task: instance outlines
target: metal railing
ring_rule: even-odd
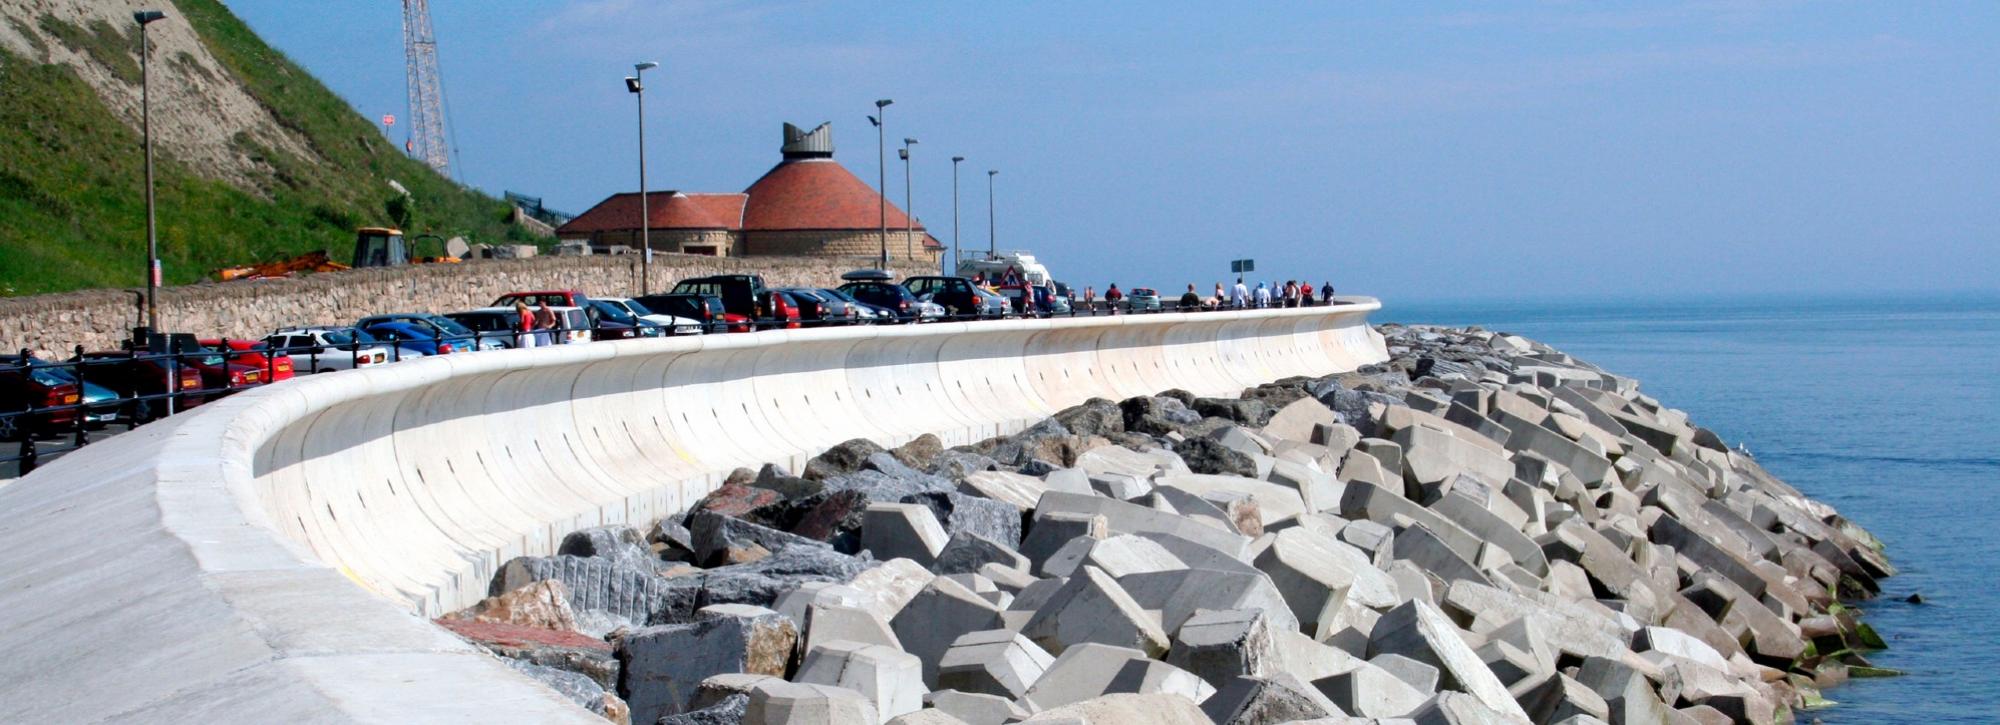
[[[104,438],[250,388],[277,383],[294,376],[396,363],[406,358],[637,337],[673,337],[679,329],[651,326],[625,327],[600,324],[589,329],[560,324],[528,330],[486,331],[421,339],[385,339],[334,344],[271,347],[262,340],[217,340],[217,345],[166,351],[130,348],[89,353],[79,344],[67,359],[44,360],[24,349],[0,360],[0,460],[0,479],[27,474],[50,460]],[[787,317],[704,321],[695,326],[695,334],[719,334],[871,324],[918,324],[1036,318],[1041,319],[1280,308],[1286,305],[1236,307],[1207,298],[1201,307],[1181,307],[1178,299],[1155,304],[1145,301],[1074,303],[1067,310],[1040,304],[1032,313],[1014,302],[977,311],[945,309],[887,310],[878,317],[802,315],[795,309]],[[302,335],[295,329],[275,331],[270,337]],[[440,343],[454,346],[450,353],[434,353]],[[1340,305],[1340,301],[1320,301],[1311,306]]]

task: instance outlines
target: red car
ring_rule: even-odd
[[[200,371],[194,367],[172,364],[170,358],[141,351],[116,350],[83,353],[81,371],[90,382],[110,388],[121,398],[139,398],[178,393],[173,399],[173,409],[182,410],[200,405],[207,398],[201,392],[203,381]],[[135,420],[146,422],[164,415],[169,407],[164,397],[133,402],[127,411]]]
[[[28,410],[64,406],[77,406],[81,400],[81,387],[70,378],[51,368],[31,365],[0,365],[0,438],[13,439],[25,436],[60,432],[74,427],[82,409],[74,407],[46,412],[23,413]]]
[[[551,307],[573,307],[589,309],[589,298],[579,291],[573,290],[547,290],[514,292],[503,295],[495,300],[489,307],[510,307],[517,301],[525,303],[529,308],[537,308],[545,304]]]
[[[261,341],[232,339],[227,341],[229,351],[228,358],[229,362],[252,366],[264,373],[265,382],[275,382],[290,379],[294,374],[292,358],[287,354],[278,354],[273,357],[267,357],[265,344]],[[212,351],[221,348],[223,341],[218,339],[199,339],[199,343]]]

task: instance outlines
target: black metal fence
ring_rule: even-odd
[[[869,317],[831,305],[794,308],[787,316],[713,320],[682,328],[598,326],[586,329],[564,325],[418,338],[359,340],[342,344],[266,345],[266,340],[305,335],[281,329],[264,340],[219,340],[204,346],[187,335],[158,336],[146,346],[91,352],[78,345],[66,359],[40,359],[27,350],[0,356],[0,478],[26,474],[50,460],[104,438],[250,388],[281,382],[294,376],[363,368],[437,354],[440,345],[451,345],[451,354],[624,338],[672,336],[676,333],[716,334],[871,324],[918,324],[1032,318],[1087,317],[1244,309],[1225,304],[1184,307],[1174,302],[1077,303],[1066,309],[1048,304],[1028,311],[1015,302],[968,312],[940,306],[898,310],[867,306]]]

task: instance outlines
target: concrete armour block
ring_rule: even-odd
[[[1447,690],[1459,690],[1474,696],[1486,707],[1522,719],[1527,718],[1505,686],[1466,643],[1448,618],[1432,604],[1412,600],[1388,612],[1376,624],[1369,648],[1371,657],[1387,653],[1399,654],[1438,668],[1440,673],[1440,687]]]
[[[1606,720],[1610,717],[1609,707],[1604,698],[1594,691],[1568,676],[1559,673],[1542,679],[1538,684],[1521,691],[1517,698],[1523,708],[1535,722],[1553,722],[1580,715]]]
[[[1401,680],[1406,684],[1428,696],[1436,691],[1439,678],[1439,670],[1433,666],[1395,653],[1384,653],[1367,661]]]
[[[1068,648],[1052,662],[1021,699],[1031,709],[1042,711],[1108,694],[1111,681],[1129,661],[1148,659],[1146,653],[1135,649],[1092,643],[1087,643]]]
[[[1464,693],[1449,690],[1439,692],[1407,716],[1418,725],[1515,725],[1531,722],[1524,717],[1517,717],[1488,706],[1480,698]]]
[[[1259,676],[1277,670],[1276,654],[1268,619],[1261,610],[1204,610],[1196,613],[1179,628],[1165,661],[1200,677],[1214,687],[1223,687],[1237,676]]]
[[[953,574],[978,572],[987,565],[998,565],[1026,572],[1031,565],[1027,558],[1004,544],[972,532],[962,531],[952,535],[940,552],[932,568],[937,574]]]
[[[635,720],[649,722],[686,710],[704,679],[722,673],[750,673],[783,677],[797,640],[797,630],[790,619],[771,610],[743,605],[723,605],[704,609],[705,619],[692,623],[649,627],[627,633],[617,641],[617,654],[621,664],[620,691],[628,693],[627,703]]]
[[[837,604],[813,604],[808,608],[803,651],[809,652],[819,645],[839,640],[881,645],[901,650],[902,645],[889,624],[867,609]]]
[[[923,696],[927,691],[922,678],[922,666],[916,657],[902,651],[880,645],[837,640],[820,645],[808,652],[793,681],[804,684],[830,685],[860,692],[874,703],[878,716],[886,719],[921,709]]]
[[[887,725],[966,725],[965,721],[953,715],[938,709],[924,709],[915,712],[909,713],[892,718],[887,721]]]
[[[935,578],[924,566],[910,559],[892,559],[858,573],[848,584],[869,597],[861,605],[883,619],[893,621],[902,608]]]
[[[1274,725],[1346,714],[1311,686],[1288,674],[1279,673],[1264,677],[1236,677],[1203,703],[1203,712],[1218,725]]]
[[[1037,516],[1024,538],[1019,553],[1028,558],[1036,570],[1066,544],[1078,537],[1102,539],[1108,536],[1106,518],[1101,515],[1084,512],[1051,512]]]
[[[947,713],[970,725],[1001,725],[1026,719],[1033,713],[1013,699],[984,693],[968,693],[949,689],[932,692],[927,699],[928,704],[939,711]]]
[[[1279,532],[1276,537],[1254,563],[1270,578],[1307,634],[1317,639],[1324,638],[1335,630],[1337,615],[1345,603],[1357,575],[1347,562],[1332,549],[1343,545],[1304,528],[1290,528]]]
[[[1670,711],[1651,682],[1631,666],[1623,662],[1601,657],[1585,657],[1574,678],[1581,684],[1599,695],[1606,703],[1609,714],[1606,720],[1615,723],[1653,723],[1669,721]]]
[[[970,693],[982,693],[1014,698],[1022,696],[1051,664],[1055,658],[1025,637],[1006,629],[971,632],[958,637],[939,661],[938,687]]]
[[[1211,721],[1196,704],[1181,696],[1170,694],[1112,694],[1048,710],[1022,721],[1026,723],[1061,723],[1069,725],[1210,725]]]
[[[1365,717],[1400,717],[1420,706],[1435,690],[1414,688],[1387,670],[1369,663],[1361,663],[1350,670],[1315,680],[1312,684],[1321,694],[1347,714]],[[1433,681],[1436,670],[1420,663],[1404,660],[1413,666],[1429,669]],[[1391,655],[1376,659],[1388,659]]]
[[[862,530],[862,547],[874,554],[877,559],[908,558],[927,567],[933,564],[949,539],[930,507],[918,504],[886,503],[872,503],[864,512]]]
[[[1402,529],[1395,537],[1393,554],[1395,559],[1408,561],[1447,582],[1468,581],[1492,587],[1492,582],[1479,567],[1456,552],[1427,525],[1416,523]]]
[[[1022,634],[1049,651],[1060,654],[1066,647],[1092,642],[1138,649],[1153,657],[1166,653],[1168,640],[1156,618],[1131,597],[1117,581],[1098,567],[1086,565],[1079,571],[1041,607],[1022,630]]]
[[[934,687],[938,677],[938,662],[956,639],[966,633],[999,628],[1002,623],[1001,608],[952,580],[940,577],[935,579],[905,605],[890,623],[905,651],[918,657],[923,663],[923,682]]]
[[[851,725],[855,723],[883,723],[871,700],[860,693],[840,687],[773,680],[759,684],[751,691],[743,722],[761,725]]]
[[[1117,581],[1145,611],[1160,611],[1160,625],[1165,629],[1176,630],[1199,609],[1227,610],[1256,608],[1264,610],[1271,619],[1271,628],[1295,631],[1299,628],[1297,620],[1281,594],[1266,575],[1253,569],[1247,572],[1206,569],[1189,569],[1177,571],[1155,572],[1129,575]]]

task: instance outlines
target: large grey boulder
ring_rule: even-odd
[[[758,684],[750,693],[743,721],[744,725],[851,725],[857,723],[883,723],[871,700],[860,693],[840,687],[773,680]]]
[[[1165,661],[1197,676],[1217,688],[1224,687],[1236,677],[1264,675],[1276,669],[1278,657],[1267,617],[1262,610],[1203,610],[1190,617],[1177,631]]]
[[[924,683],[934,687],[938,680],[939,664],[943,656],[957,639],[967,633],[1001,628],[1001,607],[946,577],[935,577],[891,618],[891,625],[906,651],[918,657],[922,661]]]
[[[488,596],[498,596],[543,580],[561,581],[569,597],[569,605],[575,612],[599,611],[633,623],[647,623],[656,613],[671,607],[679,592],[650,568],[604,558],[557,555],[550,557],[518,557],[507,562],[495,575]]]
[[[702,681],[716,674],[743,673],[783,676],[797,640],[797,630],[789,618],[767,609],[738,605],[724,605],[703,609],[703,619],[694,623],[649,627],[624,633],[615,643],[622,668],[619,689],[629,705],[635,722],[648,722],[687,710]]]
[[[962,531],[952,534],[931,568],[938,574],[978,573],[990,563],[1025,572],[1033,565],[1027,558],[1010,546],[974,533]]]
[[[1473,696],[1484,706],[1506,715],[1526,719],[1526,715],[1504,685],[1460,636],[1458,630],[1442,612],[1429,603],[1413,600],[1387,612],[1376,624],[1369,645],[1369,655],[1373,657],[1388,653],[1397,654],[1439,668],[1441,689],[1463,691]]]
[[[1177,693],[1191,701],[1198,702],[1211,695],[1214,689],[1190,673],[1154,659],[1137,650],[1094,643],[1086,643],[1069,648],[1052,662],[1039,678],[1020,699],[1034,710],[1046,710],[1114,693]]]
[[[1219,725],[1276,725],[1345,714],[1310,685],[1289,674],[1276,673],[1261,677],[1236,677],[1203,703],[1203,712]]]
[[[1279,531],[1256,560],[1255,565],[1267,575],[1283,597],[1306,634],[1322,640],[1336,629],[1336,621],[1357,578],[1349,563],[1332,549],[1342,545],[1306,528],[1296,527]]]
[[[879,559],[907,558],[926,566],[933,565],[949,538],[929,507],[917,504],[901,503],[875,503],[869,505],[864,516],[861,542],[863,547]]]
[[[1163,693],[1147,694],[1120,693],[1105,695],[1043,711],[1021,722],[1075,725],[1210,725],[1211,721],[1194,702],[1180,695]]]
[[[1044,603],[1022,629],[1022,634],[1049,652],[1060,654],[1068,647],[1085,643],[1098,643],[1137,649],[1152,657],[1166,653],[1168,640],[1156,618],[1131,597],[1115,579],[1097,567],[1085,565]]]
[[[1261,571],[1244,572],[1207,569],[1176,570],[1127,575],[1117,581],[1142,609],[1160,612],[1162,629],[1176,631],[1198,610],[1262,609],[1271,617],[1271,627],[1295,630],[1300,626],[1282,595]]]

